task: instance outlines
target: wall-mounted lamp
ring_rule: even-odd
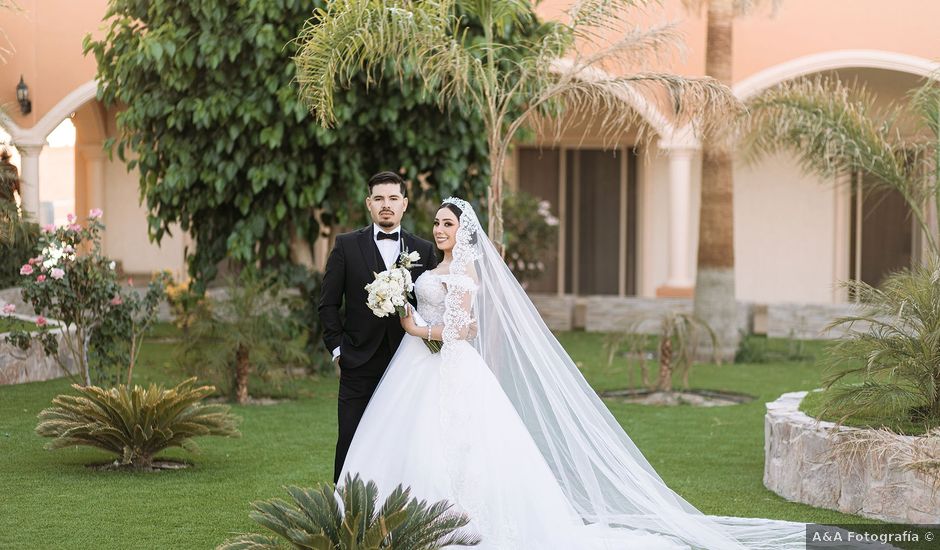
[[[31,112],[31,101],[29,98],[29,91],[28,87],[25,83],[22,76],[16,88],[16,94],[17,100],[20,106],[21,112],[24,116]]]

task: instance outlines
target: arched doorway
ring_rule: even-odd
[[[838,282],[851,279],[877,284],[888,272],[908,266],[917,259],[920,241],[905,203],[892,192],[869,193],[874,183],[866,174],[844,174],[832,181],[826,181],[802,171],[793,155],[781,154],[750,166],[740,157],[735,174],[735,243],[738,271],[738,294],[742,299],[760,302],[843,302],[850,298]],[[908,92],[921,84],[924,77],[937,69],[938,64],[929,60],[890,52],[862,50],[845,50],[807,56],[762,71],[738,83],[733,90],[744,101],[765,89],[792,79],[811,76],[824,76],[861,84],[874,93],[880,103],[903,102]]]

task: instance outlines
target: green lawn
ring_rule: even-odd
[[[281,487],[288,484],[310,484],[331,480],[337,383],[333,377],[303,380],[281,390],[263,389],[296,396],[294,400],[271,406],[232,407],[243,418],[241,439],[206,438],[199,441],[203,453],[193,456],[177,450],[169,455],[191,458],[196,466],[186,471],[140,474],[88,471],[83,464],[106,459],[104,454],[90,449],[43,450],[44,441],[33,434],[37,414],[56,394],[70,390],[66,380],[0,387],[0,548],[146,549],[159,548],[212,548],[233,532],[256,529],[247,514],[250,500],[285,495]],[[813,522],[850,522],[858,518],[787,502],[762,487],[764,403],[787,391],[815,388],[821,378],[817,367],[809,362],[697,366],[691,378],[691,386],[748,393],[758,397],[752,403],[720,408],[656,408],[610,402],[611,410],[670,486],[705,513],[764,517]],[[622,365],[604,366],[601,334],[565,333],[560,338],[597,389],[613,389],[626,384]],[[146,343],[136,382],[176,382],[184,376],[171,363],[173,329],[162,325],[158,331],[159,341]]]

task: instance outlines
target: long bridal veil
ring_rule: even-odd
[[[451,271],[452,276],[468,275],[479,281],[472,299],[477,322],[477,337],[471,342],[498,379],[558,481],[570,503],[586,523],[615,528],[643,529],[673,537],[692,547],[713,550],[736,549],[805,549],[805,524],[770,520],[711,516],[703,514],[667,487],[593,390],[549,329],[482,229],[470,204],[461,199],[449,198],[444,201],[462,209]]]

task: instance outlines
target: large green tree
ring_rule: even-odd
[[[336,96],[335,116],[344,123],[327,130],[317,124],[297,95],[292,41],[322,2],[301,0],[199,0],[111,0],[106,16],[107,27],[101,39],[85,38],[85,50],[97,59],[100,100],[121,106],[117,117],[118,135],[109,144],[129,167],[139,169],[140,194],[148,209],[151,237],[159,242],[175,223],[195,237],[196,249],[188,251],[189,271],[200,285],[215,277],[217,264],[225,258],[277,268],[291,264],[291,243],[312,242],[321,231],[320,224],[350,226],[364,221],[365,179],[379,169],[402,169],[416,183],[419,173],[428,186],[414,186],[413,193],[436,197],[456,192],[472,197],[483,194],[489,171],[485,133],[480,118],[471,111],[441,113],[438,106],[406,81],[370,82],[362,75],[354,77],[356,84]]]

